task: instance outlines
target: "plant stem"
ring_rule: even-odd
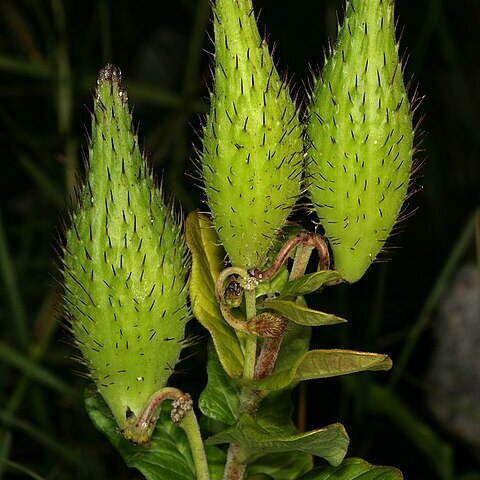
[[[280,349],[283,337],[283,335],[276,336],[278,337],[265,340],[257,362],[254,378],[257,379],[262,379],[270,376],[273,371]],[[305,243],[299,243],[296,250],[294,261],[289,277],[290,281],[298,279],[304,275],[312,252],[315,247],[313,244]]]
[[[246,467],[246,462],[241,460],[242,452],[240,445],[233,443],[229,446],[223,478],[223,480],[241,480],[244,475]],[[244,356],[244,363],[243,380],[253,380],[255,373],[257,340],[254,335],[247,335]],[[243,387],[241,392],[239,414],[247,411],[251,414],[252,406],[257,404],[256,398],[258,395],[248,387]],[[244,294],[245,298],[246,318],[247,322],[253,319],[256,315],[256,300],[255,289],[250,290],[245,290]],[[257,410],[254,406],[252,410]]]
[[[279,336],[274,338],[270,338],[265,340],[260,353],[256,367],[255,372],[254,379],[260,379],[267,378],[273,372],[283,338],[283,334]]]
[[[207,460],[198,422],[193,409],[192,409],[185,414],[185,416],[179,425],[184,430],[188,440],[195,465],[196,477],[199,480],[209,480],[210,478]]]
[[[231,444],[228,451],[227,460],[222,480],[242,480],[246,469],[246,463],[239,460],[241,449],[240,445],[236,444]]]
[[[312,252],[316,248],[320,257],[320,264],[319,269],[329,269],[329,259],[328,248],[320,235],[303,232],[286,243],[282,248],[272,266],[263,272],[256,269],[247,272],[259,281],[268,279],[276,274],[287,258],[292,249],[296,247],[294,263],[289,279],[294,280],[304,275]],[[248,335],[246,341],[243,380],[262,379],[270,376],[273,371],[280,349],[283,337],[283,333],[275,337],[264,339],[261,351],[257,361],[256,355],[257,341],[253,335]],[[246,469],[246,461],[242,459],[243,454],[240,444],[231,444],[228,451],[227,460],[222,480],[242,480]],[[244,386],[241,391],[239,414],[245,413],[254,416],[262,397],[262,392]],[[255,289],[247,290],[243,291],[245,296],[246,316],[247,322],[252,320],[256,315],[256,302]],[[217,279],[217,292],[221,292],[226,274],[220,282]],[[217,293],[217,298],[222,297]]]
[[[289,279],[290,281],[298,279],[304,275],[312,252],[315,247],[309,244],[299,244],[297,247],[292,268],[290,274]]]
[[[248,335],[246,340],[245,353],[245,357],[243,377],[244,380],[252,380],[254,377],[256,358],[257,338],[253,335]],[[244,293],[245,297],[246,315],[247,322],[253,319],[256,315],[256,302],[255,289],[251,290],[246,290]]]
[[[186,395],[178,389],[171,387],[166,387],[159,390],[152,395],[137,419],[132,426],[132,431],[146,431],[151,428],[152,422],[156,420],[155,415],[156,411],[163,401],[168,400],[177,400]]]

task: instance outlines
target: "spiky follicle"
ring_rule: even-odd
[[[170,208],[165,205],[140,152],[119,70],[109,65],[100,71],[92,116],[92,135],[85,183],[80,194],[78,206],[71,216],[71,226],[67,233],[64,260],[65,305],[74,337],[97,388],[109,406],[120,428],[124,429],[127,419],[138,415],[151,395],[166,384],[178,359],[184,340],[184,330],[188,316],[186,279],[188,266],[187,253],[181,230]]]
[[[300,191],[303,157],[302,153],[303,143],[296,107],[290,96],[287,85],[281,80],[270,55],[266,43],[259,35],[251,0],[216,0],[214,8],[215,54],[215,81],[211,99],[211,106],[204,131],[202,168],[208,202],[213,218],[213,223],[233,265],[245,268],[260,266],[265,262],[266,255],[278,230],[283,227]]]
[[[307,168],[310,178],[309,192],[321,223],[331,244],[335,266],[346,281],[355,282],[360,278],[381,250],[395,223],[407,194],[412,165],[414,131],[412,125],[412,116],[405,86],[395,38],[394,9],[392,0],[353,0],[347,4],[344,23],[340,29],[336,46],[326,62],[322,76],[317,80],[309,108],[308,134],[312,144]]]

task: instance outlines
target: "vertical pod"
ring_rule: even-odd
[[[166,206],[140,151],[134,130],[126,92],[122,85],[120,71],[108,64],[99,74],[92,118],[92,130],[85,184],[80,193],[76,210],[71,214],[71,226],[67,233],[64,251],[64,269],[65,307],[73,336],[96,387],[110,408],[120,428],[124,429],[128,419],[137,416],[151,395],[165,385],[177,361],[184,342],[184,329],[189,316],[186,285],[188,266],[188,257],[181,230],[170,207]]]
[[[309,108],[308,135],[311,142],[307,169],[310,180],[308,189],[314,207],[331,245],[335,267],[346,281],[354,282],[360,279],[382,248],[397,220],[407,193],[412,167],[414,131],[412,125],[412,115],[403,78],[402,66],[398,53],[398,44],[395,39],[394,9],[393,0],[353,0],[347,4],[344,22],[339,31],[337,42],[324,67],[323,73],[316,81]]]
[[[215,77],[210,110],[203,133],[203,150],[201,165],[207,199],[212,215],[214,225],[233,265],[245,268],[264,265],[268,251],[276,234],[284,225],[301,190],[301,180],[303,165],[303,140],[296,107],[290,96],[288,86],[279,76],[264,40],[259,35],[251,0],[216,0],[214,7]]]

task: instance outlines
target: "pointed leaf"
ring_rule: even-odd
[[[313,326],[329,325],[346,322],[346,320],[337,316],[311,309],[293,301],[276,299],[264,301],[262,307],[274,310],[280,313],[293,322],[297,324],[314,327]]]
[[[333,424],[321,429],[294,435],[283,436],[273,433],[259,425],[249,414],[243,414],[237,424],[218,434],[207,439],[206,444],[211,445],[234,442],[239,444],[252,454],[265,453],[276,453],[292,451],[300,451],[323,458],[333,465],[339,465],[345,456],[349,440],[344,428],[341,424]]]
[[[151,443],[149,447],[134,444],[124,438],[119,431],[116,423],[103,399],[98,395],[86,396],[85,400],[87,411],[96,428],[103,432],[112,444],[119,452],[128,466],[140,470],[147,480],[169,480],[173,477],[177,480],[196,480],[195,468],[188,442],[183,430],[175,425],[170,418],[169,409],[163,409],[151,439]]]
[[[351,458],[343,461],[341,465],[337,466],[327,466],[314,469],[298,479],[299,480],[361,480],[402,480],[404,475],[397,469],[392,467],[378,466],[374,466],[363,460],[358,458]]]
[[[387,355],[336,349],[330,350],[315,350],[309,351],[299,357],[286,368],[278,370],[276,368],[270,377],[252,382],[252,386],[262,389],[271,390],[275,390],[284,388],[294,382],[313,379],[326,378],[364,371],[387,370],[393,366],[391,360]]]
[[[222,366],[230,377],[237,378],[243,373],[243,355],[239,340],[235,332],[225,321],[220,311],[215,295],[215,283],[222,268],[222,264],[225,254],[220,241],[207,216],[196,211],[187,216],[185,229],[187,244],[192,253],[192,265],[190,283],[190,295],[193,313],[199,322],[210,332]]]
[[[392,362],[388,355],[346,350],[331,349],[333,350],[314,350],[307,353],[295,373],[295,380],[299,381],[317,378],[326,378],[358,372],[364,371],[389,370],[392,366]]]
[[[291,297],[302,296],[317,290],[325,284],[331,282],[341,281],[342,279],[339,273],[333,270],[324,270],[302,276],[298,279],[290,281],[285,285],[281,293],[281,297]]]

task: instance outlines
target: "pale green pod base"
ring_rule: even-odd
[[[184,329],[188,314],[185,283],[188,263],[180,228],[173,219],[171,210],[165,206],[140,153],[136,136],[133,131],[125,92],[120,84],[119,71],[108,65],[100,74],[95,103],[87,179],[79,200],[79,206],[72,216],[72,226],[68,232],[64,260],[65,302],[74,337],[97,388],[109,406],[120,428],[124,429],[127,418],[138,415],[151,395],[166,384],[178,359],[184,340]]]
[[[412,118],[398,55],[398,46],[395,41],[393,3],[389,0],[354,0],[347,5],[345,21],[340,30],[336,46],[326,64],[321,78],[316,83],[309,110],[308,135],[312,143],[307,170],[311,178],[309,192],[318,216],[332,247],[335,268],[347,282],[354,282],[360,279],[382,248],[396,221],[406,196],[412,166],[413,144]]]
[[[303,157],[303,140],[296,107],[289,94],[288,88],[278,75],[266,44],[259,35],[251,0],[217,0],[214,9],[215,47],[215,79],[214,90],[211,96],[211,109],[204,130],[202,165],[205,188],[215,227],[233,265],[245,268],[260,266],[265,262],[267,253],[278,230],[283,227],[300,191]]]

